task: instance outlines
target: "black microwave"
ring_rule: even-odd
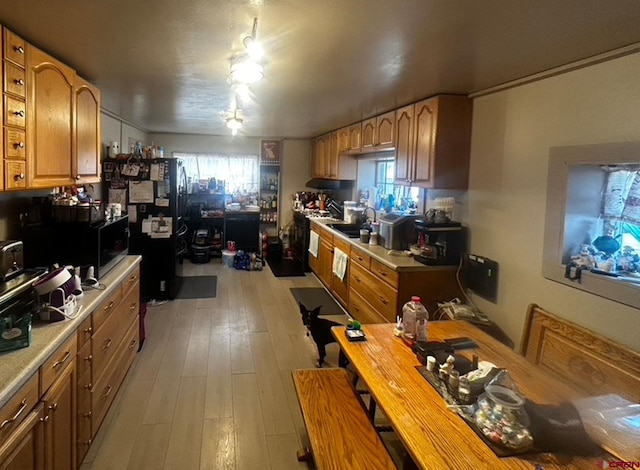
[[[22,236],[25,267],[33,268],[38,267],[45,267],[49,268],[55,264],[61,266],[70,265],[82,268],[84,279],[84,274],[90,266],[94,268],[94,278],[100,279],[129,253],[129,221],[127,215],[120,217],[106,220],[96,224],[92,224],[76,222],[51,222],[44,224],[26,226],[22,228]]]

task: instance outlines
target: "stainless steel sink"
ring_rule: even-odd
[[[361,225],[357,224],[327,224],[327,226],[333,229],[342,233],[350,238],[360,238],[360,233]]]

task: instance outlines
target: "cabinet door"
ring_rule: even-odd
[[[395,110],[376,117],[376,128],[375,132],[376,138],[376,145],[379,149],[390,148],[394,148],[395,138]]]
[[[413,154],[415,146],[414,141],[414,114],[415,110],[414,105],[409,105],[397,110],[395,116],[395,122],[396,164],[395,169],[396,173],[395,178],[397,184],[405,185],[410,184],[413,168]]]
[[[415,152],[413,170],[412,184],[428,188],[433,186],[435,158],[435,147],[438,117],[438,102],[437,97],[420,102],[415,105]]]
[[[85,80],[75,76],[74,87],[76,108],[75,121],[75,147],[74,170],[75,179],[77,183],[94,183],[100,181],[100,150],[101,146],[100,131],[100,104],[101,96],[99,90]]]
[[[43,397],[47,419],[45,429],[45,451],[46,469],[51,470],[75,470],[76,448],[76,373],[75,359],[69,364]]]
[[[27,147],[29,164],[28,179],[28,188],[46,188],[71,184],[75,182],[72,161],[76,145],[73,140],[74,118],[74,70],[36,48],[28,45],[28,88],[27,135],[29,143]]]
[[[375,147],[376,143],[376,118],[374,117],[366,120],[362,122],[361,139],[361,150],[371,150]]]
[[[45,419],[44,405],[40,402],[20,425],[0,446],[0,468],[10,470],[40,470],[44,469],[44,441],[45,443],[44,434]]]
[[[330,140],[325,136],[321,136],[316,138],[314,148],[313,174],[312,176],[320,178],[326,177],[326,162],[325,157],[329,154]]]
[[[333,131],[330,136],[331,142],[329,156],[327,160],[327,175],[330,179],[334,179],[338,178],[338,173],[340,148],[340,144],[338,131]]]
[[[349,126],[349,147],[350,151],[359,151],[361,147],[361,123],[357,123]]]

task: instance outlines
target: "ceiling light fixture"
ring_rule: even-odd
[[[243,40],[243,43],[249,54],[255,61],[261,59],[264,54],[264,50],[261,44],[257,41],[256,37],[257,33],[257,18],[254,18],[252,33],[250,36],[246,36]]]
[[[263,66],[254,61],[248,54],[242,54],[232,60],[231,68],[231,72],[230,72],[232,80],[236,82],[247,84],[256,82],[263,78],[264,74],[264,70]]]
[[[238,131],[242,126],[243,122],[243,120],[237,117],[237,107],[234,111],[233,116],[226,119],[226,123],[227,127],[231,130],[232,135],[237,135]]]

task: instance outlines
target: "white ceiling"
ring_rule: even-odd
[[[634,0],[144,0],[28,0],[1,2],[0,22],[31,42],[74,67],[78,73],[102,88],[103,108],[149,131],[227,135],[224,120],[235,101],[227,81],[231,56],[241,50],[243,37],[250,34],[254,16],[258,18],[257,36],[266,49],[265,78],[252,88],[252,100],[240,104],[240,114],[246,123],[240,134],[251,136],[311,137],[440,92],[471,93],[640,41],[640,1]]]

